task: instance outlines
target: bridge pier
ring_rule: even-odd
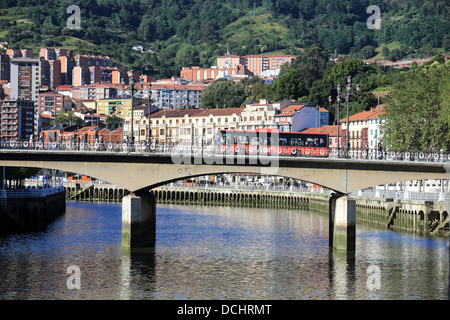
[[[156,234],[156,200],[155,195],[151,192],[145,191],[147,192],[132,193],[122,198],[122,248],[147,248],[155,246]]]
[[[355,253],[356,232],[356,201],[347,195],[337,194],[333,194],[329,201],[329,246],[334,249],[352,255]]]

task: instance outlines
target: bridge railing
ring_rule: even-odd
[[[51,187],[47,188],[39,188],[33,189],[35,188],[21,189],[10,189],[2,190],[1,196],[0,197],[5,198],[28,198],[43,197],[47,195],[56,193],[64,191],[64,187]]]
[[[26,140],[18,141],[12,140],[2,141],[0,143],[0,150],[46,150],[96,152],[122,152],[145,153],[172,154],[190,155],[211,156],[221,156],[229,155],[229,153],[220,151],[218,147],[214,145],[198,146],[194,145],[154,144],[148,144],[145,142],[135,142],[135,143],[111,141],[90,142],[76,141],[52,141],[40,140],[36,141]],[[347,150],[334,148],[328,148],[325,154],[316,153],[318,154],[311,153],[307,156],[297,152],[294,157],[317,158],[344,159],[377,160],[404,161],[429,162],[446,162],[450,161],[450,152],[445,152],[442,150],[425,151],[405,150],[378,150],[374,148],[354,149]],[[256,154],[249,155],[268,155],[261,147]],[[279,156],[287,156],[280,153]]]

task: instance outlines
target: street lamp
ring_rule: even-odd
[[[340,154],[340,133],[339,135],[340,129],[340,107],[342,106],[340,102],[341,102],[341,100],[340,96],[337,96],[337,104],[331,105],[332,101],[332,97],[330,96],[329,95],[328,99],[331,106],[337,109],[337,152],[338,150],[337,155],[339,158]]]
[[[356,86],[356,93],[351,93],[352,87],[352,79],[350,75],[347,78],[347,83],[346,92],[342,93],[341,90],[341,86],[339,83],[337,86],[337,94],[338,98],[344,98],[346,102],[347,113],[346,126],[346,142],[345,151],[347,155],[350,150],[349,131],[349,103],[350,97],[356,97],[359,95],[360,87],[358,83]]]
[[[133,76],[133,70],[131,73],[131,78],[130,76],[129,82],[131,89],[131,145],[133,149],[134,147],[134,139],[135,141],[134,132],[134,96],[135,86]]]
[[[150,88],[149,86],[147,90],[148,94],[148,103],[147,107],[148,117],[148,126],[147,135],[146,140],[147,138],[148,147],[150,147],[151,141],[151,106],[154,101],[151,97],[151,93]],[[144,82],[142,78],[140,80],[142,93],[143,92],[143,88]]]

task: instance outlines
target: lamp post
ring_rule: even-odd
[[[347,157],[350,150],[349,131],[349,103],[350,97],[356,97],[359,95],[360,87],[358,83],[356,86],[356,93],[351,93],[352,87],[352,80],[350,74],[347,78],[347,83],[346,92],[342,93],[341,90],[341,86],[342,85],[338,84],[337,89],[337,96],[341,98],[344,98],[346,102],[347,113],[346,124],[346,142],[345,151]]]
[[[149,148],[151,144],[151,106],[154,101],[151,97],[151,94],[150,87],[148,87],[148,106],[147,104],[148,119],[147,138],[146,136],[148,147]],[[141,79],[141,89],[143,93],[143,79]]]
[[[134,139],[135,141],[134,132],[134,96],[135,86],[133,76],[133,70],[131,73],[131,78],[130,76],[129,82],[131,89],[131,141],[132,151],[134,151]]]
[[[340,157],[340,133],[339,135],[340,129],[340,107],[342,106],[340,102],[341,100],[340,96],[337,96],[337,104],[331,105],[332,101],[332,97],[330,96],[329,95],[328,99],[331,106],[337,109],[337,152],[337,157]]]

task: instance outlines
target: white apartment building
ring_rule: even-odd
[[[151,89],[151,95],[154,100],[154,105],[162,109],[178,109],[201,108],[201,95],[206,86],[195,85],[185,84],[172,84],[168,83],[166,84],[152,84]]]
[[[280,110],[280,103],[273,103],[264,99],[260,99],[259,103],[254,102],[252,103],[248,103],[243,109],[241,113],[241,120],[238,125],[239,130],[254,130],[260,128],[267,128],[265,129],[277,128],[274,117]]]
[[[383,109],[375,108],[368,111],[358,113],[349,117],[349,136],[350,148],[358,150],[364,148],[369,144],[369,148],[377,148],[380,137],[379,130],[380,132],[380,125],[382,120],[380,117],[383,113]],[[347,137],[347,118],[339,120],[342,128],[342,145],[345,146]]]

